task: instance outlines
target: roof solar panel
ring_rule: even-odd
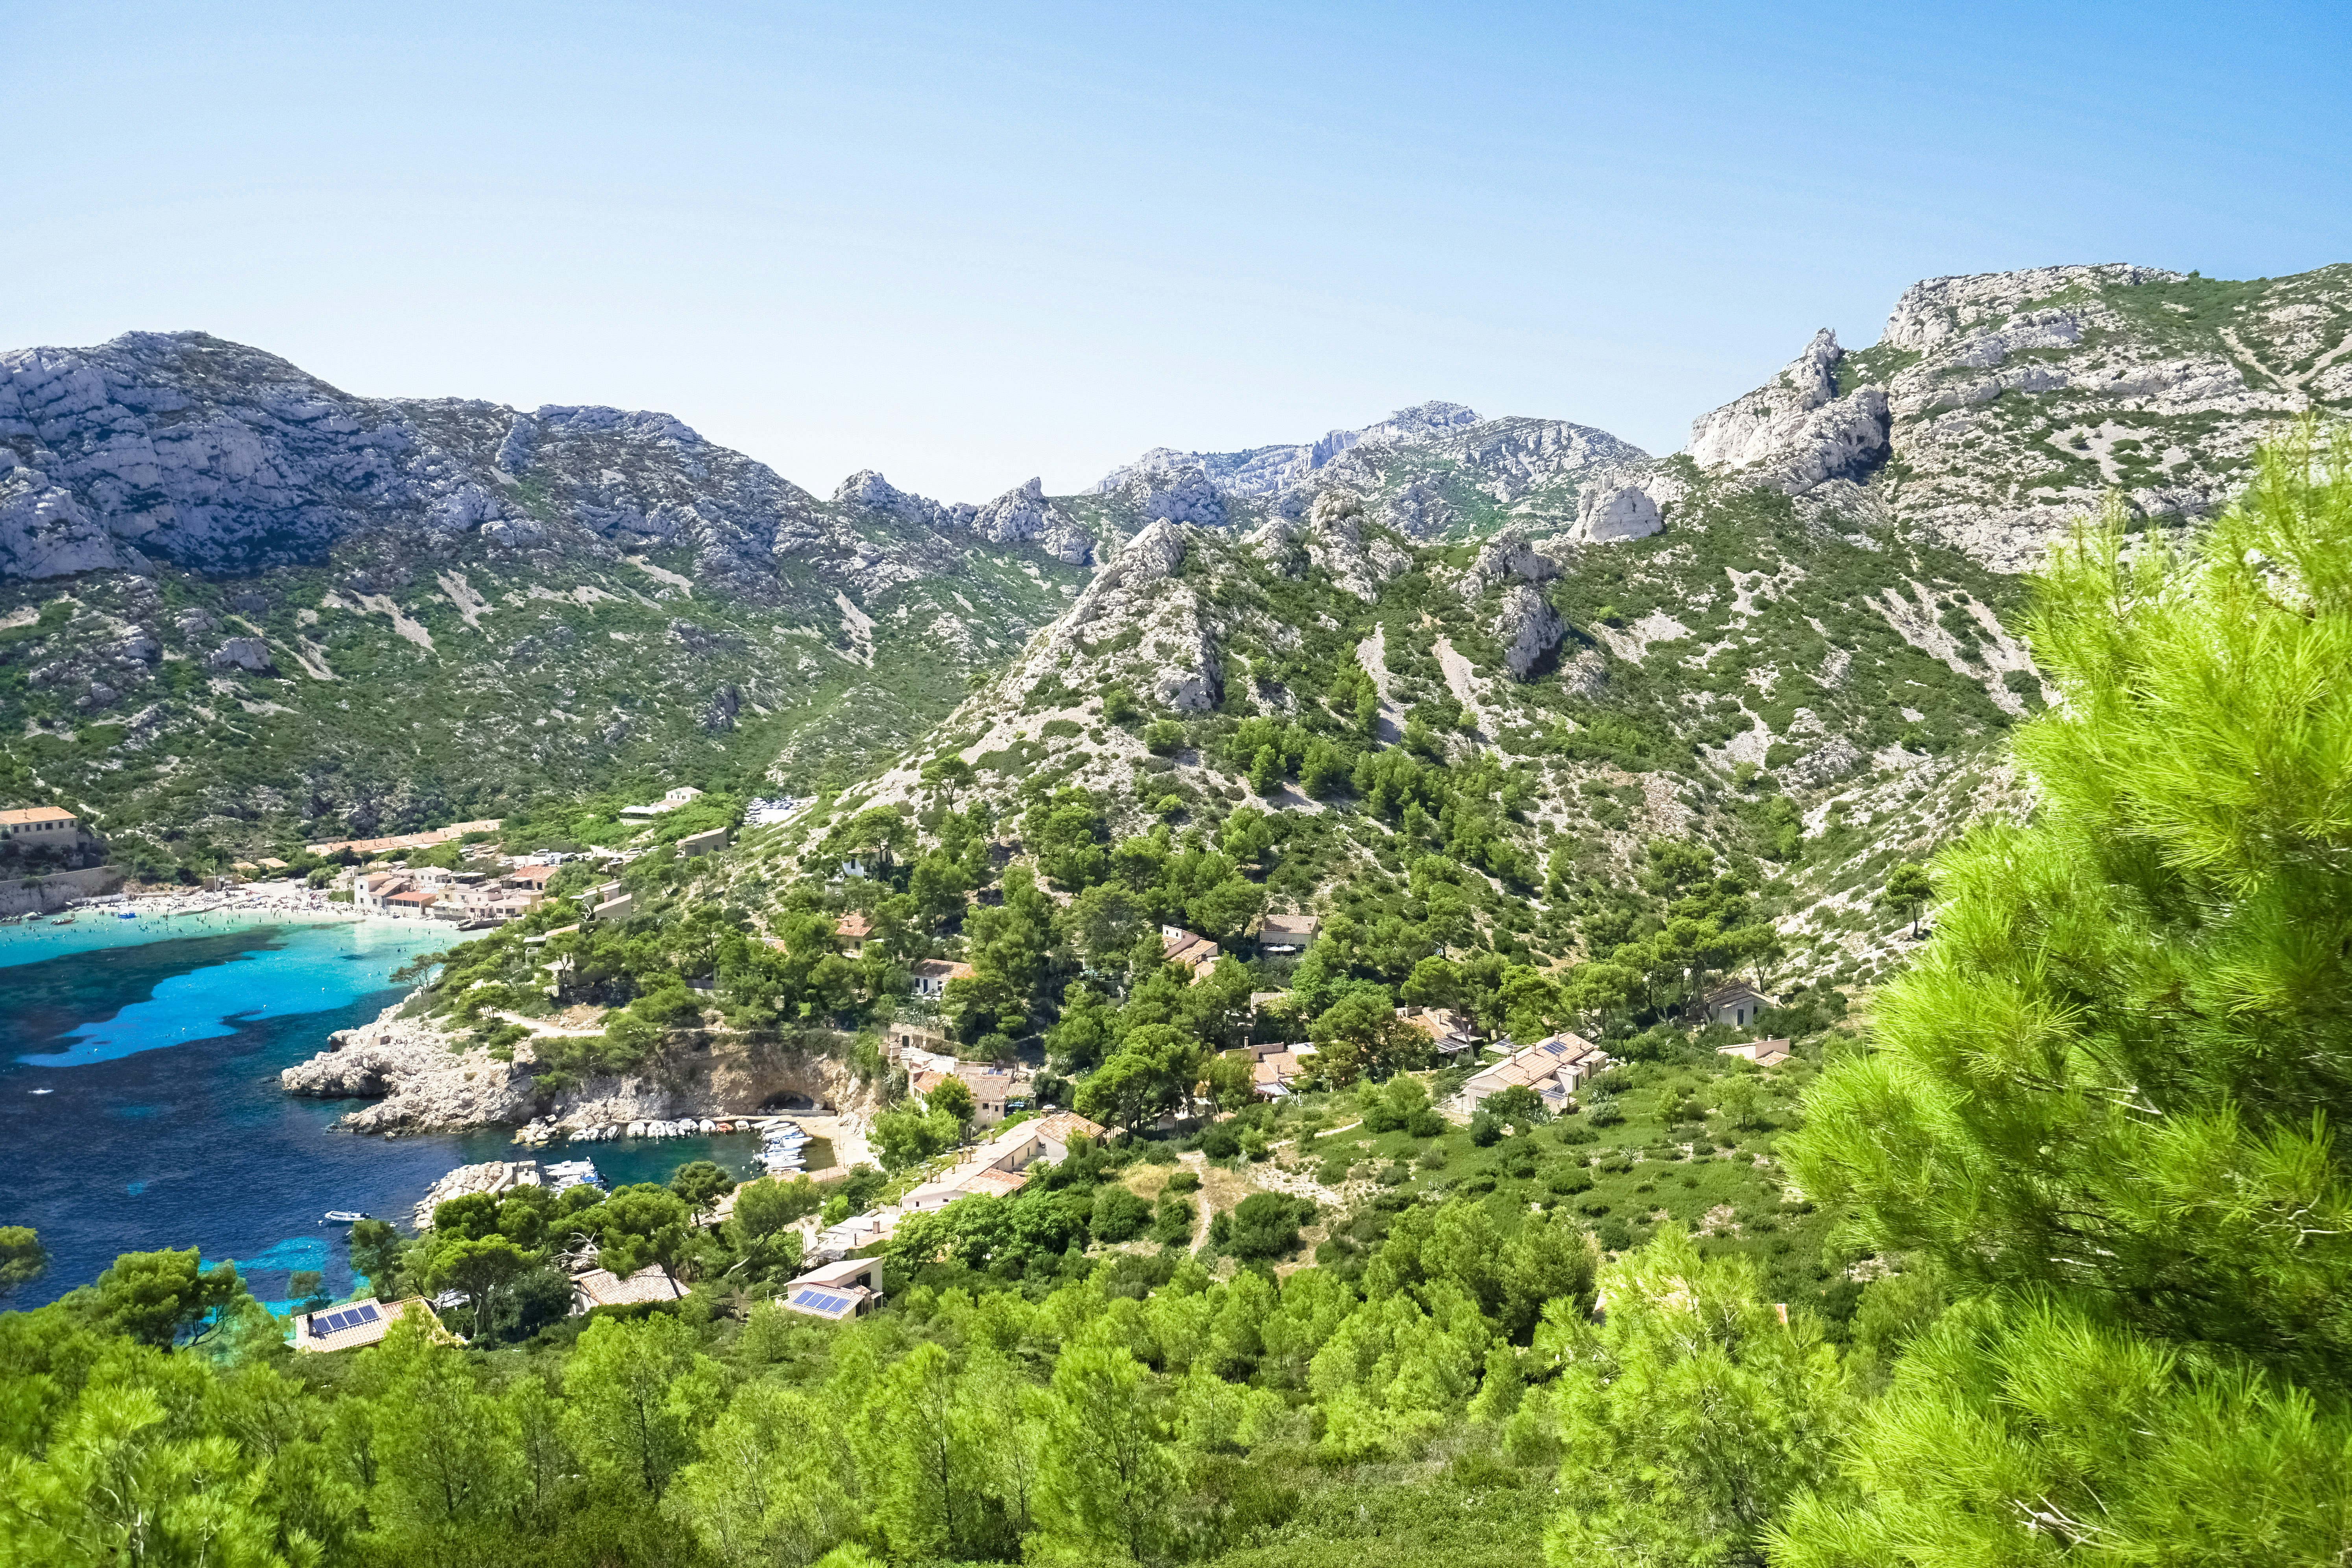
[[[370,1323],[380,1321],[380,1313],[375,1304],[370,1303],[362,1306],[355,1310],[360,1322]]]
[[[341,1312],[331,1312],[313,1319],[313,1331],[321,1336],[334,1332],[341,1327]]]

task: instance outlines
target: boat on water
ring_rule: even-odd
[[[31,1095],[43,1096],[51,1094],[55,1091],[50,1088],[44,1087],[32,1089],[28,1091]]]
[[[339,1224],[351,1224],[370,1217],[364,1211],[331,1210],[326,1212],[323,1217],[323,1223]]]
[[[48,923],[54,926],[70,925],[76,922],[76,916],[68,915],[63,917],[50,921]]]

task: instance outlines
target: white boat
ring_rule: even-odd
[[[53,1089],[47,1088],[38,1088],[30,1090],[29,1093],[37,1096],[48,1095],[54,1092]]]
[[[332,1210],[325,1213],[323,1219],[324,1223],[340,1224],[351,1224],[369,1217],[363,1211]]]

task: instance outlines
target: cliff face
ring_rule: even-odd
[[[449,1039],[427,1020],[400,1018],[397,1005],[359,1028],[336,1033],[331,1048],[280,1073],[284,1092],[314,1098],[376,1100],[341,1118],[336,1126],[358,1133],[415,1132],[489,1125],[520,1126],[539,1119],[568,1131],[643,1120],[747,1114],[787,1103],[811,1103],[850,1114],[877,1109],[877,1089],[861,1083],[839,1056],[788,1046],[729,1040],[670,1052],[642,1072],[590,1077],[570,1089],[542,1097],[534,1093],[526,1047],[516,1062],[499,1063],[479,1050],[452,1053]]]

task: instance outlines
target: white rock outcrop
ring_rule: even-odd
[[[1823,328],[1772,382],[1696,420],[1686,452],[1700,468],[1794,494],[1864,467],[1886,452],[1889,430],[1888,403],[1885,390],[1867,386],[1843,399],[1836,395],[1836,368],[1843,354],[1832,331]]]
[[[1626,480],[1605,480],[1587,485],[1580,491],[1573,537],[1584,542],[1606,544],[1644,538],[1663,531],[1664,524],[1659,502],[1641,485]]]
[[[998,544],[1034,542],[1055,557],[1076,565],[1091,557],[1091,543],[1081,526],[1052,506],[1043,495],[1041,479],[1034,477],[978,508],[970,528],[977,536]]]
[[[1526,584],[1517,584],[1505,591],[1498,615],[1489,632],[1504,649],[1504,663],[1514,678],[1524,681],[1538,661],[1559,643],[1566,630],[1556,612],[1538,591]]]

